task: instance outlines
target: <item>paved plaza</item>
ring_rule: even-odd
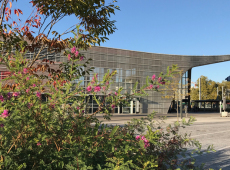
[[[205,163],[205,169],[211,168],[215,169],[230,170],[230,117],[220,117],[220,113],[190,113],[189,116],[194,116],[197,120],[193,125],[189,126],[184,129],[181,129],[181,133],[191,133],[191,137],[196,139],[202,143],[202,150],[213,144],[216,151],[208,154],[204,154],[203,156],[193,155],[196,159],[196,164]],[[104,123],[115,125],[124,125],[128,121],[133,118],[140,118],[146,116],[145,114],[139,115],[135,114],[131,115],[118,114],[114,114],[111,121],[104,121]],[[171,124],[177,120],[176,114],[167,114],[167,120],[165,120],[165,124]],[[98,116],[99,120],[103,120],[103,116]],[[156,116],[162,116],[161,114]]]

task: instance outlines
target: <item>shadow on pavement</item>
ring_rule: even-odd
[[[196,160],[195,165],[201,165],[202,163],[206,163],[205,164],[204,168],[206,169],[213,168],[215,170],[220,170],[218,169],[222,168],[222,170],[229,170],[230,168],[230,148],[229,148],[218,151],[210,153],[195,157]]]

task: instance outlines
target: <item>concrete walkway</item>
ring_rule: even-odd
[[[196,118],[196,123],[207,122],[223,122],[230,121],[230,117],[222,117],[221,118],[220,113],[201,113],[195,112],[197,113],[188,113],[188,118],[185,117],[185,113],[183,113],[184,118],[187,120],[188,120],[190,116],[192,116]],[[125,124],[129,121],[134,118],[139,119],[142,117],[146,117],[148,115],[146,114],[113,114],[110,121],[104,119],[102,115],[97,115],[97,118],[107,124],[117,125],[121,125]],[[167,114],[156,114],[156,119],[166,115],[167,119],[163,121],[167,124],[171,124],[178,120],[179,120],[179,122],[181,121],[180,114],[178,119],[177,118],[177,114],[175,113],[171,113]]]

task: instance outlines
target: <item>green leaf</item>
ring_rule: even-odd
[[[145,145],[143,140],[140,140],[139,143],[140,147],[145,150],[145,146],[144,148]]]
[[[114,137],[113,136],[119,127],[120,126],[115,126],[111,132],[110,135],[110,137]]]

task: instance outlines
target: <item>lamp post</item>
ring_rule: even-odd
[[[182,73],[181,75],[181,82],[180,87],[181,85],[180,90],[180,100],[181,98],[180,102],[181,100],[180,105],[180,112],[181,120],[183,116],[182,113]]]
[[[222,85],[222,99],[223,101],[224,93],[224,87]]]
[[[179,107],[178,106],[179,102],[178,104],[179,97],[180,96],[178,96],[177,101],[177,122],[179,122],[179,116],[178,109]],[[180,91],[179,93],[179,88],[178,90],[178,95],[179,95]]]
[[[201,100],[201,78],[199,78],[199,100]],[[199,102],[199,110],[201,107],[201,102]]]

